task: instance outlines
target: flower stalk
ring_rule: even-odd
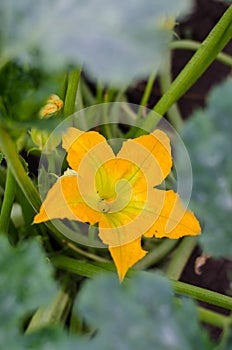
[[[78,87],[81,73],[81,69],[75,69],[69,73],[68,79],[68,83],[65,97],[64,110],[64,116],[65,118],[71,115],[75,112],[75,104],[77,92]]]
[[[15,196],[15,180],[13,175],[10,169],[8,167],[7,174],[6,183],[4,197],[1,209],[0,218],[0,234],[3,233],[7,234],[8,232],[10,221],[10,217],[13,204]]]
[[[154,129],[158,122],[173,104],[182,97],[187,90],[194,84],[216,58],[232,37],[232,4],[225,12],[219,21],[212,30],[207,37],[202,43],[199,48],[190,60],[182,70],[166,92],[157,103],[153,109],[153,111],[159,114],[160,118],[155,119],[152,113],[147,116],[141,126],[144,130],[151,131]],[[137,136],[141,133],[137,130],[136,135]]]

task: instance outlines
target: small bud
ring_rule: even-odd
[[[61,137],[58,135],[50,134],[50,132],[45,131],[41,131],[37,129],[34,128],[30,130],[31,138],[34,143],[38,148],[40,150],[46,153],[52,153],[54,150],[59,144],[61,140]]]
[[[58,112],[62,109],[63,105],[63,101],[60,99],[58,95],[52,94],[48,99],[46,102],[46,103],[40,110],[39,114],[41,119],[44,118],[48,118],[53,114],[57,113]]]
[[[38,148],[40,150],[44,152],[49,153],[53,152],[55,148],[59,145],[61,139],[59,135],[50,135],[50,132],[46,131],[43,131],[33,128],[30,133],[31,134],[31,138],[34,143]],[[41,119],[45,119],[49,118],[54,114],[58,112],[62,109],[63,105],[63,101],[60,99],[58,95],[52,94],[47,100],[45,105],[40,109],[39,114],[39,115]]]

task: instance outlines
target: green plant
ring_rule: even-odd
[[[1,88],[0,105],[0,234],[0,312],[1,316],[0,345],[12,349],[127,349],[156,348],[161,350],[182,349],[230,349],[232,345],[231,328],[232,318],[199,306],[194,300],[207,302],[230,311],[232,307],[232,297],[180,282],[179,278],[197,242],[206,253],[231,259],[230,214],[232,205],[231,164],[231,101],[232,83],[230,77],[211,91],[205,108],[196,112],[187,121],[183,121],[176,103],[216,59],[232,67],[232,58],[221,52],[232,36],[232,4],[202,43],[172,39],[175,17],[179,12],[188,13],[192,10],[189,0],[148,2],[139,4],[108,1],[102,2],[100,14],[93,1],[62,2],[44,1],[30,3],[26,0],[1,2],[0,7],[0,84]],[[198,237],[186,237],[178,241],[167,239],[144,239],[143,246],[150,252],[131,269],[121,285],[115,277],[115,268],[106,249],[96,239],[98,225],[83,227],[72,221],[49,222],[45,225],[31,225],[41,205],[40,193],[43,197],[59,176],[64,176],[68,161],[61,147],[44,148],[42,152],[31,137],[31,128],[41,137],[51,134],[59,139],[71,125],[86,131],[95,126],[107,139],[116,154],[124,139],[133,138],[153,131],[165,115],[180,134],[188,151],[193,169],[193,188],[190,206],[201,222],[202,234]],[[172,83],[170,70],[170,51],[179,47],[197,51]],[[126,90],[136,78],[149,77],[142,99],[136,111],[127,102]],[[57,94],[64,102],[64,107],[48,118],[40,119],[39,113],[51,94]],[[180,142],[174,150],[175,168],[182,173],[182,187],[189,187],[189,174]],[[150,96],[153,83],[159,72],[163,94],[158,103],[144,116],[145,107]],[[206,332],[201,330],[201,322],[221,328],[222,332],[217,344],[211,342]],[[82,72],[82,65],[92,80],[97,75],[96,94],[91,91]],[[175,187],[176,174],[174,169],[165,182],[168,189]],[[39,156],[46,160],[40,167],[40,174],[33,168],[33,161],[38,168]],[[125,117],[124,126],[120,119],[121,112]],[[78,118],[72,116],[75,111]]]

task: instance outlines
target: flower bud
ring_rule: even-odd
[[[60,141],[61,140],[59,135],[50,135],[50,132],[46,131],[42,131],[35,128],[33,128],[30,133],[31,137],[32,140],[37,147],[42,151],[42,150],[47,153],[49,153],[53,152],[55,148],[59,145]],[[49,118],[54,114],[58,112],[62,109],[63,105],[63,101],[60,99],[58,95],[52,94],[48,99],[45,104],[40,110],[39,115],[41,119],[45,119]]]
[[[40,110],[39,114],[41,119],[46,118],[48,118],[52,115],[58,112],[62,109],[63,105],[63,101],[60,99],[58,95],[52,94],[48,99],[46,102],[46,103]]]

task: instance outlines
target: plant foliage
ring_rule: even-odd
[[[231,219],[232,199],[232,182],[231,178],[232,168],[231,157],[232,141],[231,137],[232,129],[231,110],[232,112],[232,101],[231,97],[232,89],[232,80],[230,78],[212,90],[208,98],[207,107],[196,112],[185,124],[181,135],[189,153],[192,165],[193,175],[193,187],[191,205],[202,224],[203,230],[203,235],[199,238],[205,251],[216,256],[223,256],[232,257]],[[182,162],[181,158],[177,156],[178,163],[184,172],[185,165]]]

